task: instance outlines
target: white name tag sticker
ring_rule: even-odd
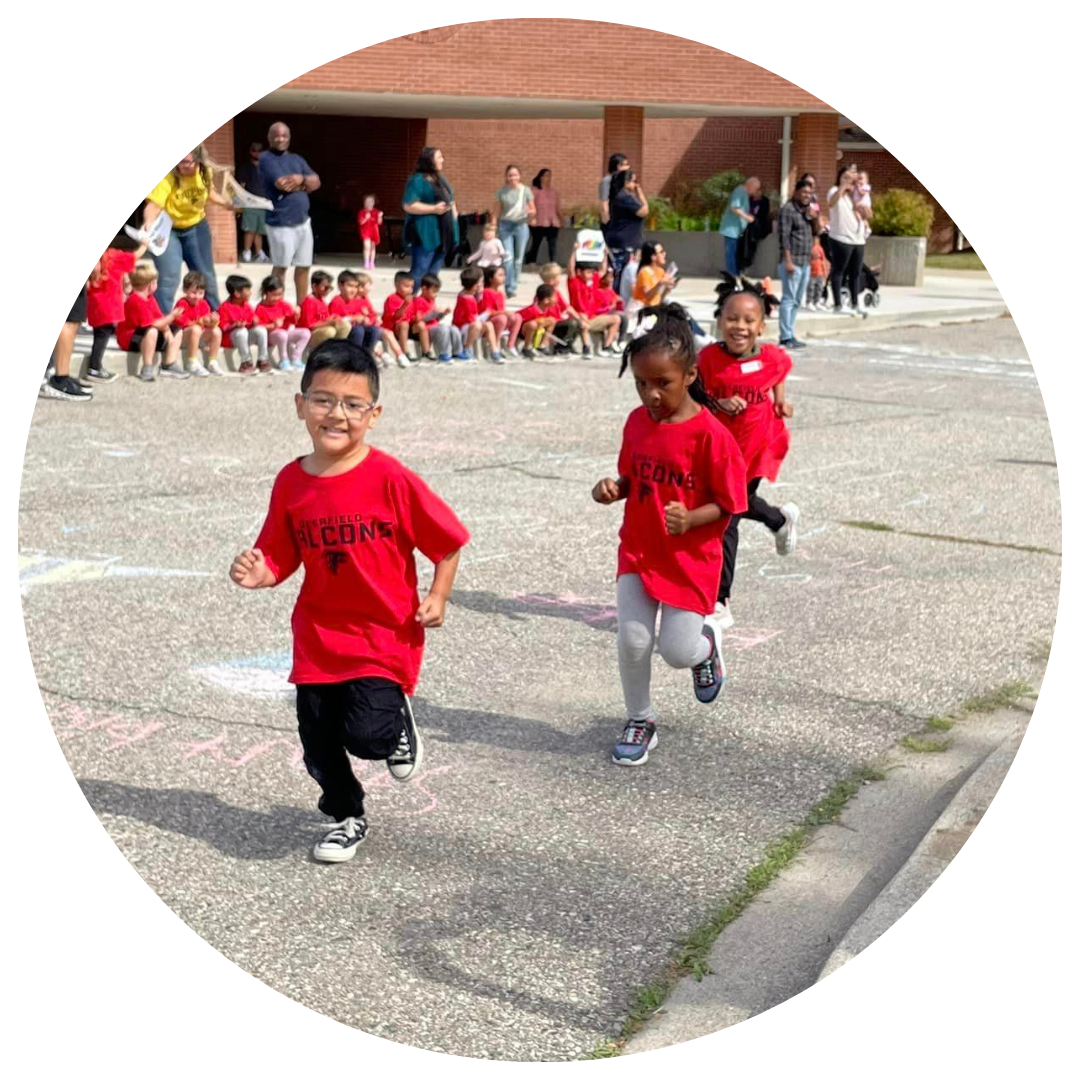
[[[762,370],[763,366],[762,362],[759,360],[753,360],[740,363],[740,371],[744,374],[750,374]]]

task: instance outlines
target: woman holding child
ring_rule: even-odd
[[[426,146],[420,154],[415,171],[407,183],[402,202],[405,213],[405,238],[411,249],[411,275],[418,294],[421,280],[426,274],[437,274],[459,241],[458,212],[452,188],[443,176],[444,157],[440,149]]]

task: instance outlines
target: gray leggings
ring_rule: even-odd
[[[236,350],[242,362],[253,359],[251,355],[250,347],[254,347],[257,352],[257,358],[267,360],[269,356],[267,330],[265,326],[252,326],[247,328],[238,328],[231,331],[231,337],[232,345]]]
[[[656,631],[658,608],[660,612],[659,650],[664,661],[673,668],[684,669],[704,662],[710,654],[711,644],[703,634],[704,615],[659,603],[646,593],[639,574],[622,574],[617,580],[618,646],[619,665],[628,719],[657,719],[650,703],[651,660]]]

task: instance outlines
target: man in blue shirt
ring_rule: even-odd
[[[267,212],[266,225],[274,275],[284,280],[287,267],[293,266],[297,306],[307,296],[309,273],[314,257],[314,244],[309,213],[310,204],[308,194],[321,187],[321,181],[302,156],[289,152],[291,133],[287,125],[278,121],[270,127],[268,134],[269,149],[259,156],[259,173],[266,195],[273,204],[273,209]]]
[[[757,177],[750,177],[744,183],[737,186],[732,193],[718,229],[724,238],[725,260],[725,268],[728,273],[737,277],[740,271],[738,260],[739,241],[748,224],[754,221],[754,216],[749,212],[751,199],[760,194],[761,184]]]

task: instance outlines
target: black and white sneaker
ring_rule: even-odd
[[[117,379],[118,375],[103,368],[88,368],[86,378],[95,382],[108,383]]]
[[[707,620],[703,626],[702,633],[711,643],[710,655],[700,664],[693,666],[691,670],[693,679],[694,691],[698,701],[705,704],[715,701],[721,690],[726,678],[726,673],[720,648],[720,639]]]
[[[87,402],[92,400],[92,393],[85,389],[75,380],[69,376],[60,377],[53,375],[42,383],[39,392],[39,397],[79,402]]]
[[[621,766],[637,766],[645,764],[648,759],[649,752],[658,745],[657,726],[655,720],[628,720],[618,741],[613,748],[612,761]]]
[[[366,819],[362,816],[357,818],[349,817],[337,824],[314,846],[312,854],[317,861],[330,862],[340,862],[352,859],[361,843],[366,839],[367,831]]]
[[[406,696],[403,711],[404,726],[397,747],[387,760],[388,769],[393,778],[400,781],[406,781],[412,778],[419,769],[423,758],[423,744],[415,722],[410,699]]]

